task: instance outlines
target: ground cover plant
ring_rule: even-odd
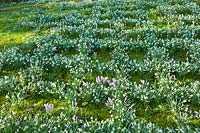
[[[72,1],[58,0],[39,0],[37,1],[29,1],[17,3],[1,4],[0,7],[0,132],[4,133],[17,132],[131,132],[200,132],[200,5],[198,0],[108,0],[85,1],[77,0]]]

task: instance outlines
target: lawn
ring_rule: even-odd
[[[31,1],[16,3],[0,4],[0,132],[4,133],[21,132],[131,132],[200,132],[200,5],[198,0],[98,0],[66,0],[43,0],[39,1]]]

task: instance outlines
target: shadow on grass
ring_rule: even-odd
[[[93,55],[91,52],[90,57],[91,57],[95,60],[97,60],[101,63],[105,63],[111,61],[112,59],[111,55],[113,50],[112,48],[97,48],[93,50]]]
[[[173,50],[169,50],[170,54],[170,57],[173,58],[178,61],[182,61],[185,62],[187,58],[187,50],[181,48],[177,48]]]
[[[130,59],[133,59],[142,61],[144,59],[145,55],[145,53],[148,51],[145,49],[140,48],[137,48],[133,49],[129,51],[128,50],[128,55]]]
[[[156,81],[156,77],[155,77],[154,73],[146,72],[133,72],[129,74],[129,80],[132,82],[141,83],[142,80],[148,81],[148,82],[152,83]]]

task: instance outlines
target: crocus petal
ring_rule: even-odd
[[[96,83],[100,83],[101,81],[99,75],[96,79]]]
[[[112,77],[112,81],[115,82],[118,80],[114,78],[113,79]]]
[[[103,78],[105,79],[106,82],[108,79],[108,77]]]
[[[113,85],[111,81],[109,80],[106,81],[110,87],[111,86]]]
[[[117,79],[113,78],[112,79],[114,85],[118,85],[119,83],[119,81]]]
[[[53,108],[54,106],[47,103],[48,104],[44,104],[44,105],[46,112],[53,110]]]
[[[102,76],[101,75],[100,80],[104,82],[105,80],[106,79]]]

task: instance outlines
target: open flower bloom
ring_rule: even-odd
[[[104,83],[108,84],[110,86],[114,86],[119,84],[119,80],[118,80],[114,78],[111,79],[113,80],[109,80],[108,77],[107,77],[100,76],[96,77],[96,82],[97,84]]]
[[[112,86],[112,82],[109,80],[105,81],[107,82],[109,86]]]
[[[118,80],[114,78],[112,78],[112,81],[114,85],[118,85],[119,84],[119,80]]]
[[[104,84],[108,79],[108,77],[105,77],[101,76],[101,80]]]
[[[51,104],[47,104],[49,103],[45,104],[44,105],[46,112],[51,111],[52,111],[54,106]]]
[[[98,85],[101,81],[100,77],[98,76],[96,79],[96,83],[98,83]]]

